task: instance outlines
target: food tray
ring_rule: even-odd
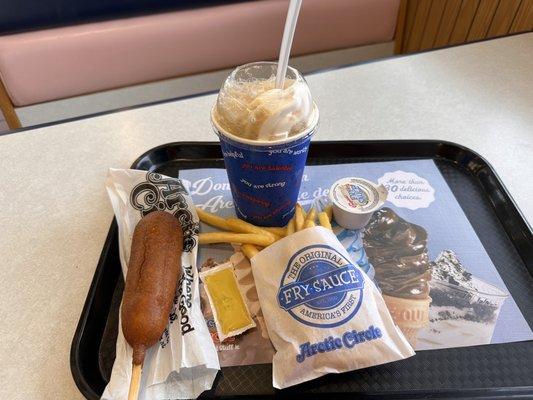
[[[330,375],[281,391],[272,388],[272,370],[270,364],[221,368],[212,390],[203,394],[205,398],[242,396],[251,397],[289,396],[299,393],[308,397],[357,396],[361,398],[484,398],[533,397],[533,341],[425,351],[406,360],[347,373]],[[435,141],[344,141],[340,142],[313,142],[310,148],[308,164],[330,164],[415,159],[433,159],[456,197],[528,323],[533,326],[533,233],[490,165],[474,152],[457,144]],[[115,346],[118,323],[118,312],[124,284],[119,261],[117,227],[113,221],[99,260],[72,344],[71,353],[71,370],[77,386],[87,399],[99,399],[109,378],[115,355]],[[176,177],[182,169],[217,167],[224,167],[218,143],[170,143],[150,150],[133,163],[132,168],[154,171]]]

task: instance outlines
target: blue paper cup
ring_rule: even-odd
[[[318,130],[318,108],[314,105],[314,119],[309,128],[299,134],[280,141],[255,141],[241,138],[226,132],[217,125],[211,113],[212,126],[219,138],[223,156],[237,215],[242,219],[256,225],[263,226],[285,226],[293,216],[312,135]]]

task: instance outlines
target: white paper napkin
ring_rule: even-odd
[[[139,400],[180,399],[196,398],[205,390],[210,389],[220,367],[215,347],[210,335],[201,311],[196,262],[197,257],[199,220],[190,197],[180,180],[155,173],[133,170],[110,169],[106,186],[114,211],[119,230],[119,249],[123,275],[126,276],[132,237],[135,226],[144,215],[156,210],[163,210],[176,216],[184,229],[184,250],[182,256],[183,275],[179,282],[168,326],[157,344],[151,347],[147,352],[143,367]],[[118,400],[127,399],[131,375],[132,361],[132,349],[124,339],[120,322],[116,348],[116,357],[109,383],[105,389],[101,399]]]

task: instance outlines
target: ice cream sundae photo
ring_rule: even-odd
[[[473,276],[459,260],[456,254],[451,250],[443,250],[434,261],[430,261],[427,250],[428,234],[424,228],[406,221],[389,208],[384,208],[375,212],[364,232],[364,246],[370,262],[375,270],[375,279],[381,290],[392,317],[411,343],[418,350],[490,344],[501,307],[508,296],[507,293],[477,277]]]
[[[432,301],[429,312],[429,324],[427,328],[420,332],[418,349],[430,349],[490,344],[501,307],[508,296],[508,294],[496,287],[472,275],[461,263],[454,252],[450,250],[443,250],[433,264],[433,276],[430,282],[430,294]]]
[[[427,252],[427,233],[424,228],[408,222],[400,217],[391,208],[384,208],[375,212],[364,232],[364,243],[367,254],[375,270],[375,279],[379,286],[393,319],[413,346],[417,343],[418,332],[428,325],[429,317],[431,267]]]

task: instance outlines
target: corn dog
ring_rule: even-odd
[[[179,221],[171,214],[161,211],[155,211],[142,218],[135,227],[131,247],[131,251],[125,285],[121,310],[121,324],[124,337],[133,349],[132,366],[132,376],[130,384],[129,399],[136,399],[138,394],[142,368],[147,349],[156,343],[167,326],[178,280],[182,272],[181,265],[181,256],[183,245],[183,233]]]

